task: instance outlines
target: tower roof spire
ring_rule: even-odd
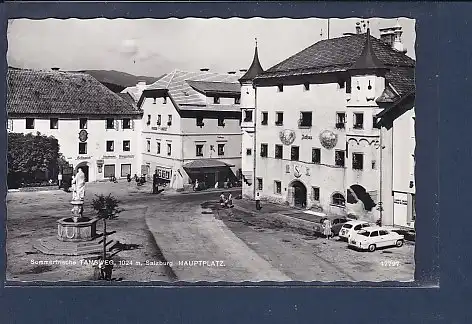
[[[388,69],[378,58],[375,54],[374,49],[373,51],[371,40],[370,29],[368,26],[366,34],[366,41],[363,49],[360,55],[354,64],[350,68],[349,70],[383,70]]]
[[[258,55],[258,45],[257,38],[255,38],[255,50],[254,57],[252,63],[250,67],[247,71],[239,80],[239,82],[252,81],[256,76],[264,71],[260,63]]]

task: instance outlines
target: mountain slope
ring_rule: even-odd
[[[140,81],[144,81],[148,84],[154,83],[163,76],[156,77],[140,76],[136,76],[128,73],[112,70],[83,70],[74,72],[79,72],[86,73],[92,76],[99,81],[104,84],[110,84],[118,86],[125,88],[125,87],[134,86]]]

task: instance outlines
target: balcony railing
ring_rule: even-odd
[[[312,122],[313,121],[309,120],[300,119],[298,122],[299,129],[300,128],[311,128],[312,126]]]
[[[345,123],[343,122],[339,122],[335,124],[336,129],[345,129]]]

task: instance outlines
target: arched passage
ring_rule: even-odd
[[[307,204],[307,190],[305,185],[300,181],[296,180],[291,183],[291,187],[293,194],[293,202],[294,206],[302,208],[305,208]]]
[[[349,201],[352,196],[353,199],[362,201],[363,204],[366,211],[371,211],[376,205],[370,195],[363,186],[357,184],[350,186],[350,191],[348,199]]]
[[[85,176],[85,182],[88,182],[89,180],[89,166],[87,162],[80,162],[75,168],[75,173],[77,173],[78,169],[81,168]]]

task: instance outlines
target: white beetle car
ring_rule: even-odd
[[[348,245],[362,250],[367,250],[371,252],[375,251],[378,247],[394,246],[401,247],[404,242],[404,236],[397,233],[381,227],[375,226],[373,227],[367,227],[357,233],[353,233],[349,239]]]
[[[372,225],[365,221],[355,220],[345,222],[339,232],[339,237],[344,240],[348,241],[351,234],[360,230],[366,227],[372,226]]]

